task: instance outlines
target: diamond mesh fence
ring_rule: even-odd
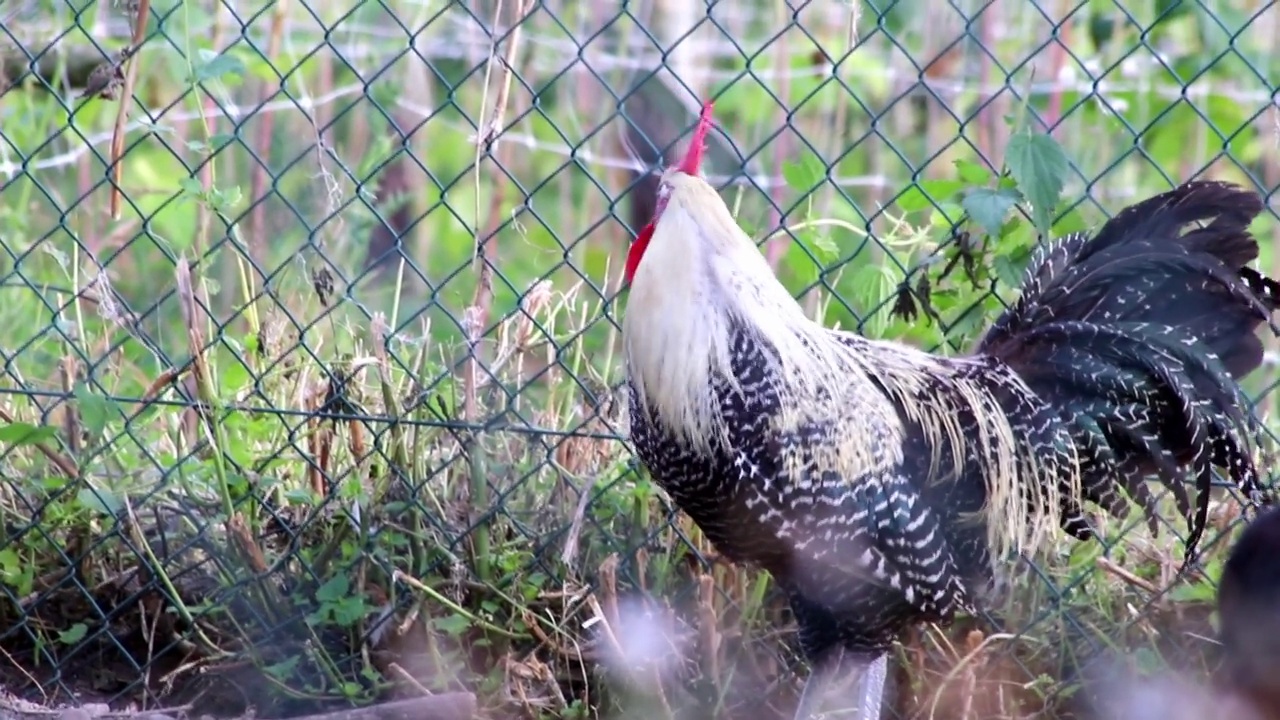
[[[790,614],[764,575],[725,562],[637,465],[627,444],[619,343],[622,265],[631,239],[653,213],[658,170],[683,150],[703,98],[717,102],[706,171],[786,287],[823,322],[945,353],[963,352],[1015,291],[1044,214],[1055,235],[1093,227],[1127,204],[1196,177],[1228,179],[1259,190],[1269,206],[1257,223],[1262,269],[1280,274],[1275,190],[1280,183],[1279,3],[1253,0],[724,2],[585,3],[521,0],[237,3],[159,0],[3,0],[0,4],[0,466],[4,540],[0,555],[0,680],[6,709],[84,704],[282,718],[394,698],[450,699],[471,692],[483,717],[788,717],[806,670],[796,651]],[[1063,541],[1045,562],[1020,561],[1006,601],[987,616],[915,631],[894,654],[894,711],[916,717],[1069,716],[1098,663],[1207,673],[1213,664],[1213,582],[1241,512],[1226,491],[1214,500],[1201,570],[1180,576],[1182,523],[1104,520],[1105,542]],[[1244,383],[1270,424],[1275,357],[1269,343],[1265,365]],[[465,699],[431,717],[470,717]]]

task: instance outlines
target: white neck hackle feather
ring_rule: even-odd
[[[702,179],[673,170],[664,177],[659,191],[668,200],[633,279],[623,325],[626,364],[631,382],[659,424],[705,452],[728,442],[724,421],[711,391],[715,377],[737,385],[730,364],[730,318],[778,351],[776,376],[784,380],[780,393],[781,411],[772,420],[774,432],[785,433],[814,421],[825,421],[830,430],[804,447],[783,443],[781,465],[794,483],[805,484],[813,467],[829,468],[851,480],[901,463],[906,434],[899,412],[925,429],[934,452],[932,477],[941,483],[955,480],[967,449],[975,449],[986,467],[990,547],[993,563],[1003,562],[1009,551],[1034,553],[1059,526],[1060,506],[1050,471],[1057,458],[1041,457],[1017,437],[1002,409],[983,384],[961,373],[972,360],[935,356],[899,343],[871,340],[826,328],[806,317],[802,308],[774,275],[759,249],[739,227],[716,191]],[[960,402],[982,420],[976,436],[966,437],[958,419]],[[937,467],[945,443],[954,449],[952,468]],[[1079,474],[1072,461],[1071,491],[1079,498]],[[1009,373],[1018,390],[1030,395],[1029,389]]]

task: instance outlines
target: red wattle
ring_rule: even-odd
[[[626,285],[630,285],[640,262],[654,233],[654,223],[652,221],[644,227],[631,246],[627,258],[624,271],[624,281]]]

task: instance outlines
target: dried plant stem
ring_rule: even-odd
[[[478,388],[480,377],[479,341],[489,324],[493,300],[492,273],[497,260],[496,233],[502,222],[507,184],[503,179],[504,171],[494,174],[486,231],[482,235],[479,231],[481,216],[481,165],[484,154],[490,151],[501,128],[509,96],[523,20],[533,10],[533,0],[520,0],[502,61],[502,77],[487,127],[483,125],[477,137],[474,178],[476,194],[475,218],[477,232],[475,236],[474,253],[478,266],[477,284],[465,321],[469,353],[463,382],[464,419],[473,426],[479,424]],[[470,432],[464,441],[464,450],[469,460],[469,506],[477,511],[484,513],[488,506],[488,481],[485,457],[475,432]],[[485,583],[489,578],[489,531],[487,523],[475,523],[472,535],[472,548],[477,576]],[[484,118],[496,48],[496,41],[487,64],[479,116]],[[496,161],[501,169],[509,164],[510,144],[497,146]],[[498,28],[505,3],[497,0],[492,27]]]
[[[1135,587],[1137,587],[1153,595],[1158,594],[1158,589],[1148,581],[1117,565],[1109,559],[1105,557],[1098,557],[1095,564],[1106,572]]]
[[[1071,32],[1073,25],[1069,22],[1072,11],[1071,2],[1059,2],[1059,9],[1063,14],[1061,20],[1056,24],[1059,34],[1058,38],[1049,47],[1049,58],[1050,70],[1047,76],[1052,82],[1061,76],[1062,70],[1066,63],[1066,49],[1070,43]],[[1062,115],[1063,95],[1062,89],[1055,87],[1051,92],[1048,108],[1044,120],[1046,133],[1052,134]]]
[[[264,267],[262,253],[266,233],[265,222],[268,203],[262,201],[268,181],[267,162],[253,163],[250,198],[257,203],[251,212],[248,242],[249,256],[260,268]],[[273,59],[279,57],[289,5],[288,0],[276,0],[271,17],[266,56]],[[275,114],[267,113],[260,118],[255,144],[258,157],[270,158]],[[266,103],[279,90],[278,86],[271,89],[264,80],[261,89],[262,102]]]
[[[774,166],[780,168],[788,160],[790,152],[788,111],[784,105],[786,100],[790,95],[791,84],[788,69],[790,65],[790,34],[784,31],[774,43],[775,51],[774,63],[778,79],[777,97],[783,98],[784,102],[778,104],[777,123],[782,130],[774,140]],[[770,266],[776,271],[787,248],[790,239],[787,234],[772,236],[766,247],[766,257]],[[785,219],[779,209],[783,204],[783,186],[774,187],[768,209],[768,228],[775,228]],[[789,3],[784,0],[777,4],[779,26],[786,27],[785,18],[790,9]]]
[[[230,493],[230,486],[223,452],[227,445],[226,439],[218,411],[218,396],[213,375],[205,356],[204,337],[199,327],[199,305],[196,300],[188,261],[184,258],[179,258],[176,268],[176,282],[182,318],[187,331],[188,346],[192,357],[192,375],[197,403],[196,415],[203,417],[207,438],[213,447],[213,465],[225,511],[229,519],[235,512],[234,503]]]
[[[930,718],[937,717],[938,708],[943,696],[942,690],[968,670],[973,662],[975,662],[988,646],[995,641],[1016,639],[1016,635],[1009,633],[997,633],[981,638],[980,642],[972,644],[967,648],[966,654],[958,659],[953,666],[943,677],[933,695],[929,714]]]
[[[110,215],[113,220],[120,219],[121,190],[125,128],[129,104],[136,81],[140,60],[138,51],[144,40],[150,11],[150,0],[138,0],[131,44],[131,54],[125,61],[125,81],[122,89],[110,147],[112,178],[109,206]]]
[[[393,581],[403,582],[426,595],[452,612],[462,616],[482,628],[508,638],[520,640],[526,637],[500,627],[478,616],[445,596],[416,578],[397,569],[393,573]]]

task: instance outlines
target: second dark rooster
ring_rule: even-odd
[[[1280,508],[1272,508],[1250,523],[1231,550],[1219,580],[1218,609],[1223,662],[1221,675],[1224,685],[1248,699],[1262,717],[1280,720],[1280,616]]]

